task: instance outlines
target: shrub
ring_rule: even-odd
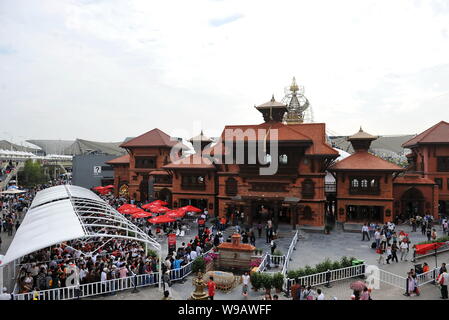
[[[262,286],[262,274],[258,272],[253,272],[250,276],[250,281],[252,285],[255,290],[259,290]]]
[[[206,262],[203,257],[198,257],[193,261],[192,266],[192,272],[196,273],[202,271],[200,272],[205,272],[206,266]]]
[[[336,270],[341,268],[341,263],[338,261],[334,261],[332,264],[331,270]]]
[[[266,290],[270,290],[273,286],[273,276],[270,276],[272,275],[266,273],[262,273],[261,275],[262,277],[262,281],[261,279],[262,285]]]
[[[349,257],[343,256],[340,261],[341,267],[341,268],[345,268],[351,266],[351,261],[347,258]]]
[[[147,256],[153,257],[157,257],[158,255],[158,253],[156,251],[149,249],[147,251]]]
[[[308,265],[307,264],[304,268],[304,275],[307,275],[305,276],[310,275],[316,273],[316,270]]]
[[[284,282],[284,277],[282,273],[275,273],[272,279],[272,284],[276,289],[281,290],[282,290]]]

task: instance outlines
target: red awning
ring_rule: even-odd
[[[445,242],[435,242],[437,243],[423,244],[419,244],[415,245],[417,255],[418,254],[426,254],[428,251],[435,250],[439,248],[445,244]]]

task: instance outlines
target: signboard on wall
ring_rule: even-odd
[[[100,175],[102,171],[102,167],[100,166],[94,166],[94,175]]]

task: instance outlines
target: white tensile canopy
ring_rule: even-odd
[[[76,186],[68,185],[60,185],[38,192],[5,255],[0,257],[0,267],[5,265],[27,254],[67,241],[78,239],[92,239],[118,238],[139,241],[151,246],[160,253],[160,244],[151,238],[144,232],[90,190]]]

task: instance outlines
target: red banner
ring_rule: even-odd
[[[171,234],[168,235],[168,246],[176,246],[176,234],[171,233]]]
[[[431,250],[435,250],[439,248],[446,243],[444,242],[435,242],[437,243],[423,244],[419,244],[415,246],[416,248],[416,253],[419,254],[425,254],[429,251]]]

